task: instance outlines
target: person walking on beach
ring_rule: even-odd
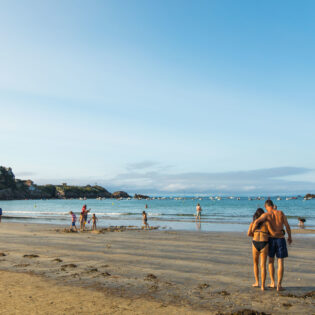
[[[253,227],[253,231],[255,231],[259,224],[263,222],[268,221],[276,234],[275,236],[269,238],[269,245],[268,254],[269,260],[268,264],[270,277],[271,279],[270,288],[275,288],[274,267],[274,258],[276,254],[278,261],[277,286],[277,291],[283,291],[282,282],[284,271],[284,258],[288,257],[288,254],[286,242],[284,235],[284,225],[288,235],[288,243],[291,244],[292,242],[291,231],[290,226],[285,215],[282,211],[274,209],[274,205],[271,199],[265,202],[265,207],[267,212],[259,217],[254,223]]]
[[[263,291],[265,290],[266,270],[266,262],[268,253],[269,245],[268,246],[269,239],[269,235],[275,236],[275,232],[268,221],[262,222],[257,225],[257,229],[253,232],[253,227],[255,220],[259,218],[260,216],[264,214],[264,209],[258,208],[253,216],[253,220],[249,227],[247,235],[253,238],[252,243],[252,250],[254,270],[255,282],[252,286],[255,287],[259,287],[259,260],[260,258],[261,272],[261,290]]]
[[[196,222],[197,220],[198,218],[200,222],[201,219],[201,215],[202,209],[199,203],[198,203],[196,207],[196,213],[197,211],[196,218]]]
[[[0,208],[0,222],[1,224],[2,214],[2,208]]]
[[[149,226],[147,222],[148,221],[147,214],[144,210],[142,213],[143,224],[145,229],[148,229]]]
[[[76,222],[76,216],[71,210],[69,213],[71,216],[72,220],[70,228],[70,230],[73,230],[73,227],[75,231],[77,231]]]

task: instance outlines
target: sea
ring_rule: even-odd
[[[266,198],[244,197],[199,197],[186,197],[166,197],[147,200],[123,199],[119,200],[109,199],[93,199],[81,200],[77,199],[67,200],[24,200],[0,201],[0,207],[3,211],[2,221],[60,225],[65,227],[70,225],[71,218],[68,212],[72,211],[79,217],[83,205],[86,204],[91,214],[95,213],[99,227],[116,226],[142,226],[142,210],[147,212],[149,225],[161,228],[159,229],[201,231],[238,231],[246,232],[255,211],[259,207],[263,208]],[[275,198],[271,198],[280,210],[284,211],[292,228],[298,228],[298,216],[306,219],[305,227],[310,228],[315,228],[315,200],[305,200],[301,197],[294,199],[284,197],[279,200]],[[202,216],[200,222],[196,222],[195,218],[197,202],[202,206]]]

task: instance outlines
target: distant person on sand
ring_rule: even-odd
[[[148,229],[149,226],[147,222],[148,221],[147,214],[144,210],[142,213],[143,224],[145,229]]]
[[[91,220],[88,222],[92,221],[92,230],[96,230],[96,223],[98,220],[98,218],[94,215],[96,214],[93,214]]]
[[[76,216],[71,210],[69,213],[71,216],[71,220],[72,220],[70,228],[70,230],[73,230],[73,227],[75,231],[77,231],[76,222]]]
[[[2,208],[0,208],[0,222],[1,224],[2,214]]]
[[[266,270],[266,262],[268,253],[269,245],[268,246],[269,239],[269,235],[275,236],[274,231],[268,221],[264,222],[258,224],[256,229],[254,232],[253,229],[254,221],[264,214],[264,209],[258,208],[253,216],[253,220],[249,227],[247,235],[253,237],[252,246],[252,250],[254,269],[255,283],[251,286],[255,287],[259,287],[259,260],[260,258],[261,272],[261,290],[265,290]]]
[[[200,222],[201,218],[201,215],[202,209],[199,203],[198,203],[196,207],[196,213],[197,211],[196,217],[196,221],[198,218]]]
[[[268,262],[270,278],[271,278],[270,288],[275,288],[274,267],[274,258],[276,254],[278,260],[277,287],[277,291],[283,291],[282,282],[284,271],[284,258],[288,257],[288,254],[286,242],[284,235],[284,225],[288,235],[288,243],[291,244],[292,242],[291,231],[290,226],[285,215],[282,211],[274,209],[274,205],[271,199],[265,202],[265,207],[267,212],[260,216],[254,223],[253,228],[253,232],[257,228],[259,224],[263,222],[268,221],[276,234],[275,236],[269,238],[269,250],[268,248],[269,264]]]

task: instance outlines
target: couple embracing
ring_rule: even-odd
[[[286,244],[284,226],[288,235],[288,243],[292,244],[291,230],[286,217],[282,211],[278,210],[271,200],[265,201],[266,214],[262,208],[258,208],[253,217],[253,221],[250,225],[247,235],[253,237],[252,251],[253,255],[254,270],[255,280],[254,287],[259,287],[259,259],[260,257],[261,273],[261,289],[265,290],[266,268],[267,255],[269,257],[268,264],[271,281],[269,288],[275,288],[279,291],[283,290],[282,285],[282,281],[284,270],[284,258],[288,257],[287,245]],[[274,261],[275,255],[278,259],[277,286],[275,286],[275,278]]]

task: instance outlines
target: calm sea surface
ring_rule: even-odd
[[[224,198],[221,200],[210,200],[209,198],[195,199],[191,197],[186,197],[185,199],[177,200],[172,199],[158,200],[113,200],[109,199],[105,200],[87,199],[89,200],[40,200],[10,201],[0,201],[0,206],[3,210],[3,221],[14,222],[45,223],[56,224],[66,226],[70,225],[70,221],[69,211],[73,211],[78,216],[84,203],[91,209],[91,213],[95,213],[99,220],[98,226],[121,225],[134,225],[141,226],[142,222],[141,214],[143,210],[147,211],[149,225],[159,226],[166,229],[189,230],[216,231],[246,231],[254,213],[257,207],[264,207],[264,200],[250,200],[242,197],[241,200]],[[273,200],[280,210],[284,211],[292,227],[297,227],[299,216],[306,218],[306,227],[315,228],[315,200],[304,200],[300,198],[296,200],[277,200],[275,197]],[[201,204],[203,210],[201,224],[196,224],[194,216],[196,212],[195,209],[198,202]],[[147,203],[149,209],[144,209]]]

